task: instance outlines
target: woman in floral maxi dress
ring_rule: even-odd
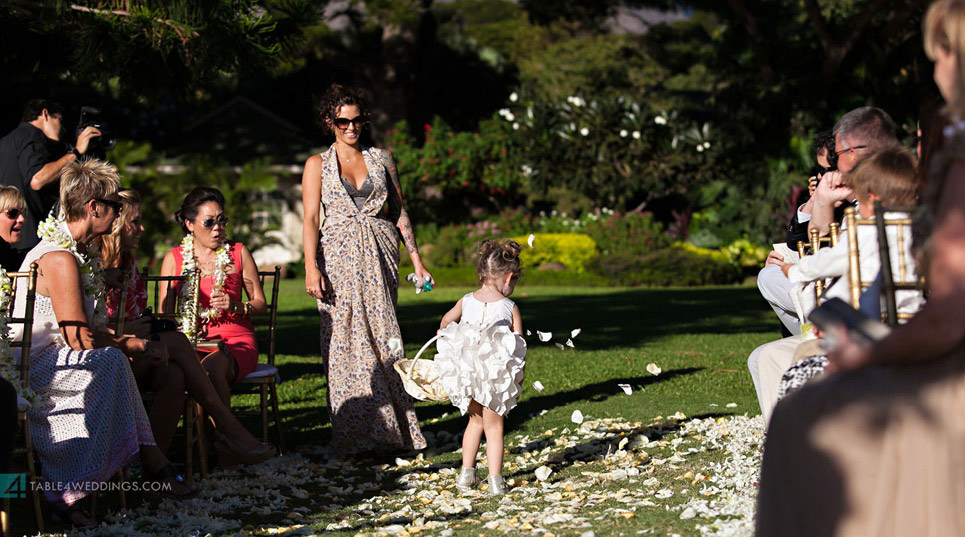
[[[403,356],[400,332],[395,311],[398,287],[399,239],[404,241],[418,277],[431,280],[419,257],[412,226],[402,204],[401,191],[394,159],[387,151],[362,146],[358,140],[365,117],[360,92],[334,85],[320,107],[323,121],[335,134],[337,142],[326,151],[307,160],[303,179],[303,198],[305,210],[304,244],[306,264],[306,291],[319,300],[321,353],[328,382],[328,408],[332,426],[331,454],[341,457],[426,447],[411,398],[405,391],[392,365]],[[325,218],[319,232],[320,204]]]

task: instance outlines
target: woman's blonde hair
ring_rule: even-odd
[[[956,60],[956,70],[954,94],[947,104],[945,112],[957,120],[965,118],[965,53],[965,0],[938,0],[929,7],[923,23],[924,41],[925,52],[930,59],[935,60],[940,50],[953,54]]]
[[[10,209],[16,208],[23,212],[26,208],[26,203],[22,194],[18,188],[11,186],[0,186],[0,212],[4,212]]]
[[[522,266],[519,256],[522,247],[514,240],[505,240],[501,241],[490,239],[482,242],[478,245],[476,253],[477,263],[477,275],[481,283],[491,282],[503,274],[511,273],[521,276],[522,272]]]
[[[86,215],[85,206],[91,199],[104,198],[117,192],[119,188],[119,175],[116,167],[107,162],[95,159],[80,161],[75,161],[65,167],[61,175],[60,194],[61,210],[69,222],[79,220]]]
[[[875,194],[884,206],[907,206],[916,205],[919,191],[918,176],[918,160],[906,147],[894,145],[880,150],[860,161],[852,171],[845,176],[844,184],[850,188],[859,199],[867,199],[868,194]]]
[[[125,227],[129,222],[130,217],[134,209],[140,207],[141,199],[136,190],[122,189],[117,192],[122,204],[120,213],[114,222],[110,233],[97,238],[101,251],[101,257],[104,261],[106,268],[127,268],[131,266],[134,260],[132,252],[123,250],[121,236]]]

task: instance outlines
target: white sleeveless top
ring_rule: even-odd
[[[38,291],[35,296],[33,329],[32,330],[31,355],[38,355],[51,345],[66,346],[66,343],[61,335],[50,297],[41,295]],[[29,271],[30,264],[51,252],[61,251],[70,253],[69,251],[49,241],[42,241],[27,253],[19,271]],[[24,314],[26,303],[26,285],[18,284],[14,305],[14,316],[20,317]],[[92,323],[92,314],[96,302],[85,294],[83,298],[83,302],[88,324]],[[19,323],[11,327],[11,338],[15,340],[21,339],[23,326]]]
[[[495,302],[487,303],[474,298],[473,293],[469,293],[463,296],[461,323],[471,323],[484,326],[503,324],[507,326],[512,330],[513,322],[513,312],[515,305],[513,301],[508,298],[504,298]]]

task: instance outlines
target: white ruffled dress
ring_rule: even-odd
[[[443,385],[452,403],[464,414],[473,400],[503,416],[516,406],[524,377],[526,342],[521,336],[512,331],[512,321],[515,304],[508,297],[492,303],[482,302],[474,298],[472,292],[462,298],[462,316],[459,322],[453,322],[443,329],[437,343],[435,362]]]

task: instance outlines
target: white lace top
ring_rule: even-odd
[[[31,348],[31,355],[37,355],[51,345],[67,346],[61,335],[50,297],[42,295],[38,292],[35,298]],[[57,245],[47,241],[42,241],[28,252],[21,266],[19,271],[28,271],[31,263],[39,259],[48,253],[58,251],[70,252]],[[24,314],[26,302],[26,285],[19,284],[17,290],[14,305],[14,316],[20,317]],[[87,317],[87,323],[91,322],[91,314],[94,310],[95,301],[85,295],[83,296],[85,313]],[[11,338],[17,340],[22,338],[23,324],[12,325]]]

